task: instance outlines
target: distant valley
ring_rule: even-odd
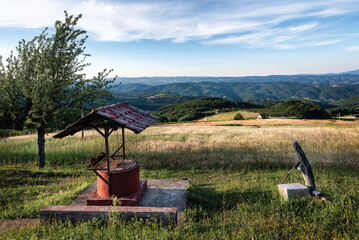
[[[289,75],[280,75],[258,76],[229,77],[187,77],[183,76],[171,77],[134,77],[130,78],[122,77],[117,78],[117,82],[121,82],[123,84],[138,84],[154,86],[155,85],[163,85],[175,83],[188,83],[211,82],[281,82],[285,81],[307,83],[319,83],[342,84],[352,84],[359,83],[359,70],[336,74],[332,73],[318,75],[318,74]]]
[[[359,81],[359,76],[342,76],[343,82],[335,84],[331,83],[283,81],[271,82],[201,82],[179,83],[175,83],[151,86],[142,84],[123,84],[114,90],[114,95],[129,94],[176,94],[184,96],[199,97],[209,96],[212,97],[219,97],[234,101],[257,102],[263,100],[304,100],[330,103],[331,102],[343,100],[352,97],[359,96],[359,84],[355,84]],[[347,83],[351,79],[352,83]],[[325,78],[329,78],[327,75]]]

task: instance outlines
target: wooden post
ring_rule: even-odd
[[[123,159],[126,159],[125,146],[125,130],[123,126],[122,128],[122,140],[123,154]]]
[[[315,182],[314,177],[312,172],[311,167],[307,158],[304,152],[298,142],[294,142],[293,145],[294,148],[300,161],[300,170],[305,182],[311,193],[316,190]]]
[[[106,155],[107,165],[108,181],[108,193],[111,198],[112,191],[111,190],[111,182],[110,165],[110,160],[109,145],[108,141],[109,133],[109,128],[107,125],[105,128],[105,133],[104,135],[105,139]]]

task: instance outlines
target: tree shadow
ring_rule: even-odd
[[[51,184],[56,181],[58,181],[58,178],[63,178],[76,177],[82,175],[82,173],[71,172],[49,171],[39,171],[20,169],[3,169],[0,179],[0,188],[18,187],[26,185],[46,185]]]
[[[244,203],[248,203],[252,204],[260,202],[262,206],[263,205],[267,205],[271,203],[273,198],[273,193],[269,190],[265,191],[260,189],[256,187],[242,191],[237,190],[229,191],[219,191],[213,187],[209,187],[214,184],[203,184],[199,185],[192,185],[187,191],[187,202],[189,207],[196,207],[201,208],[206,211],[210,213],[220,212],[224,210],[230,210],[234,208],[239,204]]]

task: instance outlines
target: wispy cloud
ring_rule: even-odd
[[[309,30],[317,26],[319,24],[315,23],[308,23],[310,24],[305,24],[293,27],[289,27],[289,30],[293,32],[301,32]]]
[[[352,46],[345,49],[347,51],[359,51],[359,46]]]
[[[18,0],[4,1],[0,10],[0,26],[7,27],[39,28],[52,25],[55,20],[63,18],[63,9],[68,10],[70,14],[77,14],[82,13],[84,16],[79,25],[90,33],[92,37],[100,41],[138,41],[146,39],[155,40],[166,40],[174,42],[199,41],[209,44],[243,44],[249,46],[270,47],[288,49],[300,46],[313,46],[313,42],[317,42],[316,46],[328,44],[334,44],[337,39],[329,40],[322,39],[323,34],[337,32],[350,34],[349,30],[342,25],[334,23],[339,19],[359,14],[359,2],[352,0],[320,0],[316,1],[304,0],[285,2],[277,0],[269,1],[247,1],[225,0],[211,1],[207,0],[197,1],[164,0],[154,1],[128,1],[90,0],[85,1],[57,0],[36,0],[32,1]],[[309,34],[310,40],[306,40]]]

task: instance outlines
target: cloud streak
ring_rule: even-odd
[[[58,19],[63,19],[63,10],[66,9],[71,14],[83,13],[84,17],[79,23],[81,27],[88,31],[91,37],[100,41],[112,41],[123,42],[147,40],[164,40],[178,43],[190,41],[197,41],[208,44],[239,44],[249,47],[266,47],[288,49],[304,46],[316,46],[334,44],[340,41],[340,34],[351,34],[350,29],[346,29],[345,24],[339,24],[338,20],[357,15],[359,11],[359,2],[350,0],[323,0],[313,1],[305,0],[288,3],[281,1],[239,1],[234,0],[212,1],[208,0],[198,1],[165,0],[155,1],[119,1],[97,0],[78,1],[62,0],[38,0],[30,1],[13,0],[5,2],[0,10],[0,27],[40,28],[53,25],[54,21]],[[323,39],[325,35],[330,33],[335,37],[330,39]]]

